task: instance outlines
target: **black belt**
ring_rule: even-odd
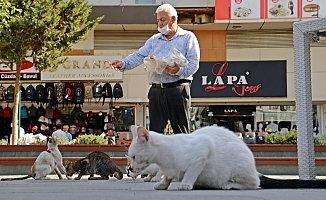
[[[158,83],[153,83],[151,84],[153,88],[154,87],[165,88],[171,87],[175,87],[188,84],[192,82],[190,80],[182,79],[175,82],[167,83],[162,83],[156,84]]]

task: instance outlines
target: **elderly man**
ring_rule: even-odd
[[[190,89],[190,85],[193,78],[193,74],[197,71],[199,67],[200,51],[198,42],[196,36],[191,32],[183,29],[177,25],[177,12],[174,7],[169,4],[163,4],[158,7],[156,11],[156,15],[159,33],[152,36],[146,42],[139,50],[128,56],[120,61],[117,60],[112,62],[112,67],[117,70],[123,71],[130,70],[144,63],[144,58],[150,56],[158,58],[165,57],[174,49],[177,49],[189,62],[181,66],[175,62],[170,66],[165,64],[160,67],[165,70],[161,73],[156,70],[148,70],[148,80],[151,87],[148,93],[149,103],[149,116],[150,124],[149,129],[162,134],[169,120],[174,133],[190,133],[190,123],[189,121],[190,115],[189,111],[191,102]]]

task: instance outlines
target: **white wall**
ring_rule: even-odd
[[[122,102],[148,102],[147,95],[149,88],[147,73],[144,69],[143,66],[139,66],[132,70],[129,70],[123,73],[123,81],[121,84],[123,88],[124,94],[124,98],[121,99]],[[95,50],[94,53],[96,55],[122,55],[123,58],[134,52],[136,50]]]
[[[83,41],[81,41],[73,45],[73,49],[76,50],[89,50],[94,49],[94,30],[92,30],[85,36],[85,40]]]

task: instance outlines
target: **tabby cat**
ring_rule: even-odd
[[[71,178],[73,174],[78,173],[78,177],[75,178],[75,180],[80,180],[83,175],[90,175],[88,179],[91,180],[108,180],[110,175],[112,178],[113,174],[117,179],[121,179],[123,178],[123,174],[121,171],[108,155],[104,153],[99,151],[96,151],[91,153],[84,158],[74,162],[71,162],[67,160],[65,162],[65,167],[67,176]],[[94,177],[94,174],[100,175],[102,177]]]
[[[35,180],[44,179],[50,179],[52,178],[46,176],[48,175],[54,171],[58,175],[59,179],[62,179],[62,176],[59,170],[59,169],[64,173],[65,173],[65,169],[62,163],[62,156],[58,148],[58,146],[60,139],[55,137],[49,137],[47,142],[48,148],[46,151],[41,152],[32,166],[30,174],[26,176],[18,178],[4,178],[0,180],[2,181],[17,180],[21,180],[26,179],[31,177],[35,179]],[[68,175],[67,178],[69,179]]]
[[[163,135],[152,131],[149,131],[142,127],[131,126],[131,130],[133,135],[133,140],[129,148],[128,153],[131,165],[135,173],[140,172],[148,167],[150,164],[155,163],[159,166],[163,173],[163,179],[154,185],[154,189],[159,190],[167,190],[173,180],[180,182],[178,190],[191,190],[194,188],[221,189],[247,189],[268,188],[326,188],[326,180],[300,180],[294,179],[284,180],[268,178],[262,174],[258,173],[256,169],[254,156],[248,147],[243,141],[238,139],[234,132],[222,127],[210,126],[198,129],[190,134]]]

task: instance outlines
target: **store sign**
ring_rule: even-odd
[[[215,62],[200,62],[200,66],[199,69],[194,76],[193,82],[191,86],[191,93],[192,97],[202,98],[209,97],[287,97],[287,85],[286,60],[282,61],[247,61]]]
[[[32,58],[26,58],[26,59],[22,61],[21,68],[21,73],[20,80],[40,80],[40,72],[34,68],[34,64],[33,63]],[[11,81],[16,79],[16,73],[17,75],[16,68],[16,64],[14,64],[13,69],[13,70],[8,66],[0,61],[0,80],[3,81]]]
[[[258,19],[262,17],[261,14],[264,11],[260,9],[263,8],[260,4],[261,2],[256,0],[254,4],[253,2],[246,0],[241,1],[237,0],[233,0],[232,2],[231,0],[231,19]]]
[[[303,0],[302,3],[302,17],[305,18],[309,18],[326,17],[326,1],[324,0]]]
[[[267,8],[267,18],[298,18],[298,0],[280,0],[276,1],[268,1]]]
[[[236,108],[227,107],[229,108],[225,108],[224,110],[224,114],[227,115],[239,115],[240,114],[240,110],[239,112]]]
[[[122,56],[70,56],[64,64],[59,65],[57,69],[53,71],[42,71],[41,81],[42,80],[65,81],[65,80],[69,81],[76,80],[102,80],[106,81],[113,80],[122,80],[122,72],[111,69],[111,62],[114,60],[121,60]]]
[[[223,115],[252,115],[253,112],[256,112],[256,106],[249,105],[247,106],[238,105],[234,106],[209,106],[209,111],[214,113],[214,116]]]
[[[240,0],[215,0],[215,20],[244,19],[275,19],[290,18],[294,19],[301,18],[320,18],[326,16],[326,0]]]

